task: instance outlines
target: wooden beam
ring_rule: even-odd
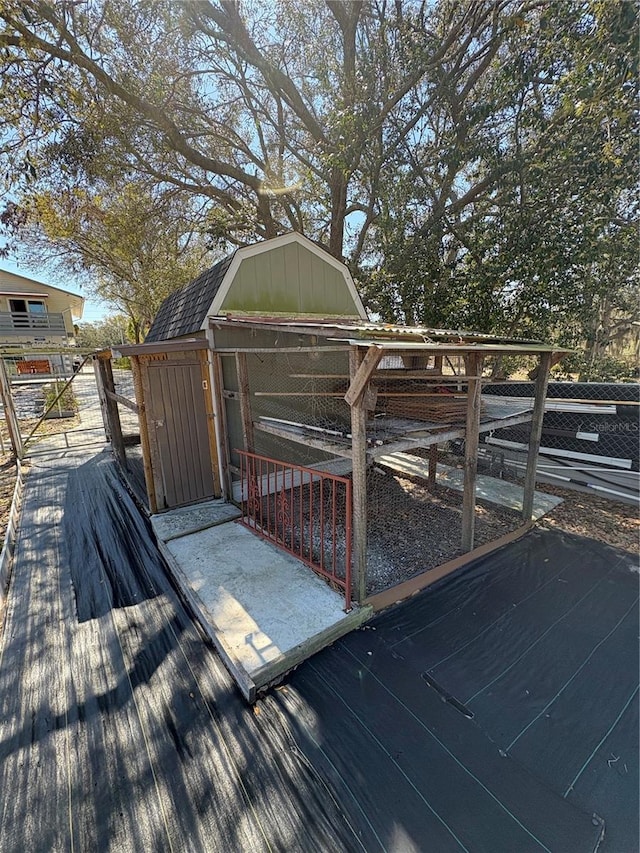
[[[468,378],[484,378],[482,377],[469,377],[450,374],[432,373],[428,369],[418,370],[398,370],[384,369],[379,372],[376,380],[397,379],[412,379],[410,380],[422,379],[430,381],[438,380],[438,384],[454,384],[465,383]],[[349,379],[349,374],[295,373],[289,375],[290,378],[308,379]],[[487,376],[485,383],[495,384],[495,380],[491,381]]]
[[[550,368],[552,364],[553,353],[545,353],[540,356],[539,366],[535,383],[535,392],[525,479],[524,485],[523,508],[522,515],[524,522],[532,519],[537,463],[541,440],[543,422],[545,410],[545,401],[548,385]]]
[[[149,447],[149,458],[152,487],[148,489],[151,514],[166,508],[167,503],[164,488],[164,481],[161,456],[156,429],[153,420],[153,399],[151,391],[149,370],[151,362],[147,359],[141,358],[140,365],[140,378],[144,403],[144,417],[140,419],[145,424]],[[141,426],[141,442],[142,440],[142,424]]]
[[[149,505],[149,510],[152,514],[157,512],[157,504],[151,459],[149,432],[147,420],[142,377],[142,369],[139,356],[132,355],[131,362],[135,393],[138,406],[139,425],[145,483]],[[144,370],[148,369],[145,364]]]
[[[383,349],[374,345],[369,347],[364,357],[359,365],[356,373],[350,376],[350,384],[349,388],[344,396],[344,398],[349,405],[353,406],[359,403],[376,368],[383,355]]]
[[[475,508],[475,497],[477,465],[481,410],[481,382],[476,379],[470,379],[468,386],[467,411],[465,435],[464,484],[462,516],[462,527],[461,546],[463,551],[467,552],[473,550],[474,540]],[[466,360],[466,375],[480,375],[482,367],[482,357],[476,354],[470,354]]]
[[[3,407],[10,442],[14,453],[17,459],[22,459],[23,453],[23,446],[19,423],[16,413],[13,398],[4,360],[0,357],[0,392],[2,397]]]
[[[149,355],[169,353],[179,353],[203,349],[208,349],[208,343],[206,338],[199,338],[197,339],[182,339],[161,341],[152,343],[114,345],[111,350],[113,357],[145,356]]]
[[[107,390],[105,393],[108,398],[128,408],[132,411],[137,414],[139,413],[139,409],[136,403],[121,395]]]
[[[242,352],[237,352],[235,357],[240,399],[241,418],[242,424],[244,446],[244,450],[253,454],[255,445],[251,409],[248,367],[246,353]]]
[[[214,401],[218,416],[217,426],[219,431],[218,440],[222,455],[222,470],[221,474],[224,478],[227,499],[231,499],[233,494],[232,468],[231,464],[226,408],[222,393],[224,386],[224,380],[221,356],[215,351],[212,356],[214,387]]]
[[[325,439],[317,438],[309,435],[301,430],[297,430],[289,429],[260,421],[257,421],[253,423],[254,430],[276,436],[282,438],[337,456],[347,458],[351,458],[351,450],[348,445],[331,441],[329,438]]]
[[[198,356],[201,368],[201,381],[203,392],[205,410],[207,422],[207,431],[211,464],[211,468],[214,484],[214,496],[218,499],[221,495],[221,490],[220,467],[216,440],[214,408],[213,403],[213,389],[209,388],[211,380],[209,368],[208,351],[204,349],[198,352]]]
[[[362,398],[362,393],[377,363],[375,353],[370,356],[367,368],[363,370],[364,361],[359,350],[354,346],[350,353],[349,361],[351,381],[350,395],[353,400],[351,405],[352,463],[352,495],[353,505],[352,520],[353,534],[352,538],[353,548],[353,575],[355,579],[355,597],[358,603],[362,603],[366,596],[367,566],[367,496],[366,477],[367,459],[366,412]]]
[[[381,446],[370,448],[369,453],[372,458],[390,453],[424,447],[429,447],[436,443],[449,441],[464,437],[466,427],[461,426],[438,432],[427,432],[423,435],[416,435],[385,444]],[[496,429],[528,423],[531,419],[531,414],[521,414],[502,419],[496,419],[481,423],[480,428],[480,433],[489,432]]]
[[[335,397],[344,398],[343,392],[320,392],[316,391],[302,392],[297,391],[293,392],[275,392],[256,391],[253,396],[260,397]],[[232,392],[225,392],[226,395]]]
[[[105,406],[110,429],[110,438],[115,457],[122,468],[126,470],[126,457],[122,432],[117,402],[113,399],[115,395],[115,385],[113,375],[112,363],[110,359],[100,359],[98,363],[101,374],[102,382],[106,398],[106,402]]]
[[[215,352],[224,355],[234,355],[238,352],[250,354],[264,354],[272,353],[276,354],[287,353],[312,352],[318,353],[331,352],[346,352],[350,351],[350,346],[346,345],[309,346],[287,347],[260,347],[256,348],[246,347],[216,347]]]
[[[430,487],[434,487],[436,484],[438,449],[437,443],[433,443],[429,448],[428,469],[428,483]]]

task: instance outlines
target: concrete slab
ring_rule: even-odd
[[[251,699],[256,690],[272,682],[315,652],[364,622],[373,613],[370,607],[355,608],[347,615],[344,611],[344,597],[332,589],[302,563],[236,523],[225,523],[161,543],[179,580],[188,591],[188,596],[210,637],[216,644],[247,698]]]
[[[522,511],[523,499],[523,488],[516,484],[484,475],[478,475],[476,479],[476,498],[518,511]],[[409,454],[399,452],[379,457],[377,462],[401,473],[424,478],[428,478],[428,460]],[[438,485],[442,485],[460,492],[464,491],[464,471],[448,466],[438,465],[436,477]],[[534,495],[533,520],[537,520],[563,501],[559,497],[536,491]]]
[[[238,508],[222,499],[217,499],[190,506],[183,507],[151,516],[152,526],[157,537],[165,542],[239,518],[241,514]]]

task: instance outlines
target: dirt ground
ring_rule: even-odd
[[[640,519],[638,508],[628,504],[539,483],[537,489],[563,498],[563,502],[541,520],[541,524],[562,529],[566,531],[597,540],[636,554],[640,553]]]
[[[10,455],[6,454],[0,456],[0,550],[4,542],[9,515],[16,479],[16,467],[15,462]]]

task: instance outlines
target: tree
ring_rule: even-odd
[[[56,265],[84,281],[86,291],[125,314],[136,343],[144,336],[163,300],[174,290],[184,285],[202,271],[209,250],[205,242],[194,230],[195,211],[192,219],[189,206],[172,191],[163,191],[138,183],[129,183],[121,187],[109,187],[105,182],[81,183],[73,178],[60,183],[55,190],[46,187],[50,181],[36,181],[24,206],[12,206],[10,216],[5,216],[5,227],[13,230],[20,240],[22,255],[26,262],[37,265],[42,262]]]
[[[99,350],[108,348],[116,345],[135,341],[135,334],[131,328],[130,320],[127,316],[120,314],[108,316],[98,322],[83,322],[78,324],[76,332],[76,342],[79,347],[85,350]]]
[[[413,2],[336,2],[297,4],[284,0],[276,4],[223,2],[115,4],[106,0],[90,4],[15,1],[2,6],[5,79],[14,81],[12,104],[5,104],[5,115],[12,113],[9,149],[21,152],[26,177],[42,168],[42,150],[54,135],[61,152],[87,146],[102,160],[116,152],[123,171],[131,170],[207,200],[210,232],[239,243],[293,229],[324,240],[336,258],[348,251],[357,267],[368,231],[378,215],[380,181],[396,147],[430,133],[430,113],[456,85],[463,105],[485,77],[509,29],[537,3],[524,0],[481,0],[466,4],[445,0],[435,5]]]
[[[115,186],[117,197],[131,181],[163,196],[170,190],[215,245],[240,244],[295,229],[323,242],[336,257],[345,257],[362,283],[369,306],[386,318],[438,325],[478,327],[487,331],[586,336],[596,314],[618,318],[628,285],[630,234],[637,211],[629,158],[635,79],[635,7],[603,0],[525,0],[320,2],[207,0],[177,4],[164,0],[125,5],[103,0],[90,3],[7,0],[0,9],[2,72],[11,85],[0,109],[1,133],[12,196],[21,217],[41,181],[55,187],[78,183],[91,197]]]
[[[382,213],[372,236],[372,251],[386,262],[371,270],[367,283],[370,299],[385,318],[453,327],[470,326],[488,332],[548,337],[570,346],[586,345],[594,358],[620,329],[628,325],[637,309],[637,229],[639,206],[636,163],[637,119],[634,106],[637,96],[636,14],[631,4],[557,2],[547,5],[512,29],[497,55],[499,66],[484,80],[483,97],[467,105],[463,122],[446,121],[460,98],[454,91],[434,125],[443,129],[443,142],[463,124],[466,142],[446,151],[439,170],[427,145],[400,149],[397,170],[405,177],[388,188]],[[477,119],[486,104],[492,104],[492,123]],[[487,175],[490,180],[489,192],[476,193]]]

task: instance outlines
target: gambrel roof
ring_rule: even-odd
[[[291,233],[237,249],[187,285],[169,296],[162,305],[146,338],[146,342],[154,342],[187,336],[206,329],[208,317],[228,313],[241,315],[329,317],[366,321],[367,315],[347,267],[320,246],[298,233]]]

